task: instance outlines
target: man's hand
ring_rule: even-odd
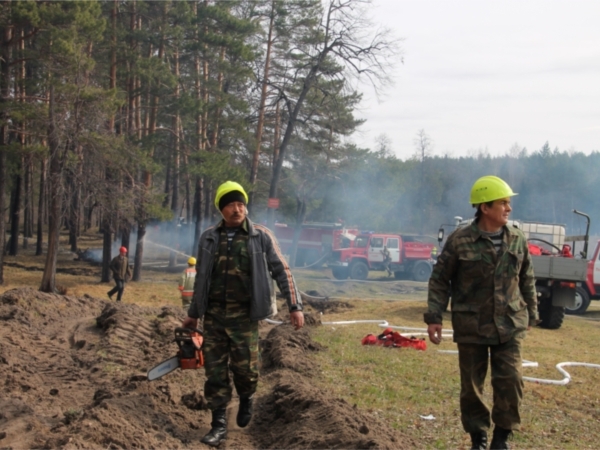
[[[439,345],[442,339],[442,325],[440,324],[429,324],[427,330],[429,337],[430,341],[435,344]]]
[[[187,318],[183,320],[182,325],[183,328],[193,329],[197,329],[198,321],[198,319],[194,318],[188,316]]]
[[[297,330],[303,327],[304,323],[304,316],[302,312],[303,311],[295,311],[290,313],[290,319],[291,323],[294,327]]]

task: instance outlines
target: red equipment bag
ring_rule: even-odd
[[[386,347],[401,347],[414,348],[418,350],[426,350],[427,347],[425,339],[418,339],[414,337],[407,338],[387,327],[384,332],[376,337],[372,333],[366,336],[361,340],[362,345],[378,345]]]

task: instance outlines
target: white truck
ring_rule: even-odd
[[[565,236],[565,229],[563,225],[530,222],[509,221],[509,226],[514,226],[522,230],[527,238],[533,262],[540,319],[540,327],[551,329],[557,329],[561,327],[566,310],[571,311],[577,309],[577,301],[581,302],[582,283],[586,282],[588,272],[587,249],[590,221],[589,216],[574,209],[573,212],[586,218],[587,222],[586,234],[581,236]],[[455,217],[455,229],[471,223],[473,219],[463,220],[459,217]],[[584,241],[584,246],[578,257],[574,256],[576,242]],[[441,226],[438,235],[438,242],[442,242],[444,235],[444,226]]]

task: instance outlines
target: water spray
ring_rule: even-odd
[[[179,254],[187,257],[191,257],[193,255],[189,255],[185,253],[170,247],[160,244],[153,242],[147,239],[144,239],[145,242],[155,246],[160,247]]]

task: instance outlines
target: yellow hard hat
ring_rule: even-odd
[[[187,262],[189,266],[190,265],[196,265],[196,261],[197,262],[195,257],[190,257]]]
[[[246,204],[248,203],[248,197],[243,187],[239,183],[232,181],[227,181],[220,185],[217,190],[214,203],[216,208],[220,211],[219,205],[221,198],[225,195],[235,191],[239,192],[242,194]]]
[[[476,205],[517,195],[504,180],[496,176],[488,175],[489,176],[484,176],[475,181],[471,190],[470,198],[470,202],[472,205]]]

